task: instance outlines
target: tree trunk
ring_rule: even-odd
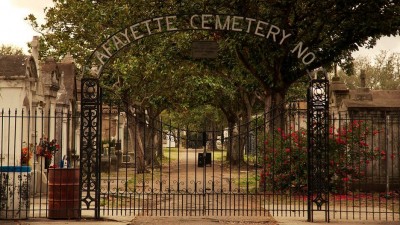
[[[144,154],[146,165],[151,165],[153,159],[154,154],[153,143],[152,144],[153,136],[153,125],[154,121],[147,121],[147,119],[144,115],[145,120],[143,128],[142,126],[144,137],[143,135],[144,145]]]
[[[163,124],[161,120],[160,120],[159,124],[158,128],[159,126],[159,131],[157,133],[156,137],[158,141],[157,148],[157,158],[160,160],[163,156]]]
[[[237,126],[235,126],[232,133],[233,133],[232,152],[230,161],[232,162],[232,165],[239,165],[239,164],[244,162],[244,152],[245,140],[241,134],[240,135],[239,127]]]
[[[135,159],[135,163],[136,173],[144,173],[146,169],[144,157],[144,153],[143,144],[140,132],[140,128],[139,130],[136,125],[136,121],[134,122],[129,124],[128,129],[130,144],[134,150]]]
[[[152,167],[156,167],[160,166],[157,155],[159,147],[160,142],[159,139],[159,129],[157,128],[158,122],[155,118],[150,117],[149,121],[145,123],[149,125],[148,126],[144,126],[145,132],[145,160],[147,165],[152,165]]]
[[[285,130],[285,121],[286,117],[285,108],[285,98],[287,90],[272,90],[270,95],[266,96],[265,101],[266,117],[267,123],[268,121],[268,126],[266,126],[267,131],[272,131],[277,129],[278,128],[282,128],[280,129]]]
[[[145,151],[146,143],[145,137],[146,137],[145,131],[146,133],[146,121],[144,115],[144,110],[139,109],[131,107],[126,107],[129,109],[127,113],[128,121],[129,121],[127,126],[129,138],[130,148],[134,149],[136,173],[144,173],[146,170],[146,155]]]
[[[243,155],[245,143],[245,138],[240,134],[239,127],[235,122],[230,121],[228,124],[229,133],[228,140],[228,144],[227,161],[228,161],[233,165],[237,165],[240,163],[244,162],[244,155]]]
[[[285,105],[285,101],[286,91],[272,91],[266,95],[265,102],[265,111],[266,117],[265,119],[268,124],[265,124],[265,130],[266,134],[270,133],[272,135],[273,131],[277,131],[278,128],[285,130],[286,128],[285,122],[286,120]],[[263,172],[259,185],[259,191],[266,191],[267,183],[269,178]],[[266,167],[266,163],[264,163],[263,166],[264,167],[262,171],[265,171],[265,173],[270,173],[269,168]]]
[[[235,122],[229,121],[228,119],[228,138],[226,142],[227,146],[227,154],[226,159],[227,161],[231,161],[232,157],[232,148],[233,146],[231,137],[232,139],[233,137],[233,130],[235,126]]]

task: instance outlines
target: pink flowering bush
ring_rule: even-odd
[[[292,188],[300,192],[304,186],[305,188],[307,181],[307,141],[306,130],[295,131],[291,129],[287,134],[282,129],[278,128],[265,142],[265,148],[263,152],[264,166],[263,170],[261,172],[260,178],[261,189],[267,191],[284,191]]]
[[[385,156],[384,152],[378,150],[379,148],[371,146],[369,140],[380,132],[377,130],[371,130],[367,123],[361,120],[355,120],[338,128],[332,126],[329,131],[329,174],[331,182],[331,191],[335,193],[344,193],[353,185],[365,177],[368,164]],[[266,138],[262,151],[263,153],[263,168],[260,175],[260,188],[265,191],[282,192],[292,191],[298,193],[305,193],[307,188],[307,134],[305,129],[295,130],[291,128],[286,132],[279,128]]]
[[[379,151],[378,147],[370,146],[371,138],[379,134],[378,130],[371,130],[367,123],[362,120],[353,120],[353,121],[338,128],[332,128],[329,130],[330,172],[331,173],[332,191],[338,193],[344,193],[353,185],[359,182],[366,177],[367,166],[374,160],[379,160],[384,152]]]

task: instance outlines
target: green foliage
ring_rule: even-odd
[[[18,47],[7,45],[2,45],[4,44],[0,45],[0,55],[24,55],[22,49]]]
[[[299,81],[292,84],[288,91],[287,98],[287,102],[306,101],[307,97],[307,91],[309,84],[309,78],[307,77],[303,77],[299,79]]]
[[[325,67],[337,63],[350,72],[352,63],[351,52],[358,50],[359,46],[373,46],[377,38],[383,35],[398,34],[400,25],[400,4],[394,4],[392,0],[376,1],[365,1],[359,0],[353,1],[341,0],[315,1],[311,0],[301,1],[287,0],[289,1],[269,1],[259,2],[257,7],[252,7],[244,2],[256,4],[252,1],[245,1],[233,10],[259,15],[262,19],[283,29],[292,34],[284,44],[275,43],[271,40],[262,40],[249,38],[238,39],[237,50],[240,60],[246,67],[268,91],[284,94],[292,84],[302,77],[307,76],[307,71],[311,71],[320,67]],[[291,53],[295,46],[300,42],[316,55],[315,61],[308,65],[304,65],[302,59]],[[280,104],[282,100],[276,99],[276,105]]]
[[[214,107],[210,105],[205,105],[198,107],[194,107],[189,110],[172,111],[168,112],[169,111],[164,111],[161,115],[164,123],[170,123],[174,127],[179,127],[184,129],[188,128],[189,130],[198,131],[206,129],[211,127],[210,126],[218,124],[220,126],[222,126],[224,120],[221,112]]]
[[[386,51],[381,51],[372,61],[370,58],[364,57],[357,58],[355,61],[355,70],[359,71],[363,70],[366,75],[366,87],[375,90],[397,90],[400,86],[400,53],[390,53]],[[351,89],[355,89],[360,87],[360,81],[359,74],[354,75],[350,76],[343,71],[339,71],[338,74],[341,80],[345,82],[347,86]]]

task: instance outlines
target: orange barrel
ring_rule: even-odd
[[[79,178],[80,172],[79,168],[48,168],[48,198],[49,202],[48,209],[48,218],[53,219],[75,219],[80,218],[81,214],[80,201],[79,192],[80,194],[79,183]]]

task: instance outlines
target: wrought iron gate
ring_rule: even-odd
[[[328,173],[327,135],[328,123],[328,81],[324,78],[312,81],[309,88],[308,119],[308,135],[305,134],[305,129],[299,118],[304,118],[305,112],[288,109],[280,115],[286,122],[276,127],[274,116],[267,113],[248,124],[239,124],[234,127],[217,129],[209,126],[203,131],[192,131],[151,119],[146,114],[132,113],[118,105],[113,105],[113,101],[101,103],[101,92],[96,79],[82,79],[82,105],[81,174],[82,200],[87,209],[94,209],[96,218],[106,214],[116,215],[125,214],[160,215],[266,215],[278,213],[301,215],[308,211],[308,220],[312,221],[314,210],[320,210],[325,206],[326,220],[329,220]],[[304,164],[298,162],[304,156],[307,151],[308,173]],[[308,152],[306,149],[307,143],[299,143],[308,136]],[[304,198],[307,189],[308,201]]]
[[[285,118],[285,124],[276,123],[274,114],[267,113],[246,124],[239,124],[234,127],[217,129],[210,127],[198,132],[171,126],[161,121],[151,120],[146,114],[130,113],[120,105],[113,105],[113,101],[101,103],[101,92],[96,79],[83,79],[82,84],[82,137],[81,144],[82,200],[88,209],[94,209],[96,218],[106,214],[116,215],[125,214],[158,215],[264,215],[279,213],[302,215],[308,211],[308,219],[312,220],[314,210],[321,210],[324,205],[328,221],[329,216],[327,168],[328,156],[326,152],[328,121],[327,88],[328,83],[326,79],[312,81],[309,89],[308,134],[301,121],[306,112],[290,108],[280,113],[280,117]],[[299,159],[308,157],[308,172],[300,171],[304,162]],[[308,156],[305,155],[307,143],[305,138],[308,137]]]
[[[305,168],[302,161],[296,159],[305,157],[306,145],[304,122],[299,122],[306,116],[305,111],[287,109],[279,115],[285,119],[285,124],[276,123],[276,109],[257,117],[249,123],[238,124],[234,127],[225,128],[205,127],[203,131],[177,127],[167,123],[150,119],[147,114],[131,113],[121,105],[113,105],[114,101],[104,101],[100,105],[100,89],[92,79],[82,80],[82,90],[89,92],[82,97],[82,128],[83,132],[81,160],[82,182],[84,209],[95,210],[96,216],[105,215],[137,214],[148,215],[245,215],[243,216],[278,214],[304,216],[307,210],[306,193],[306,173],[303,169],[300,173],[296,168]],[[299,137],[302,145],[295,147],[299,142],[287,139],[288,135]],[[99,100],[94,101],[95,95]],[[286,151],[292,147],[292,151]]]

